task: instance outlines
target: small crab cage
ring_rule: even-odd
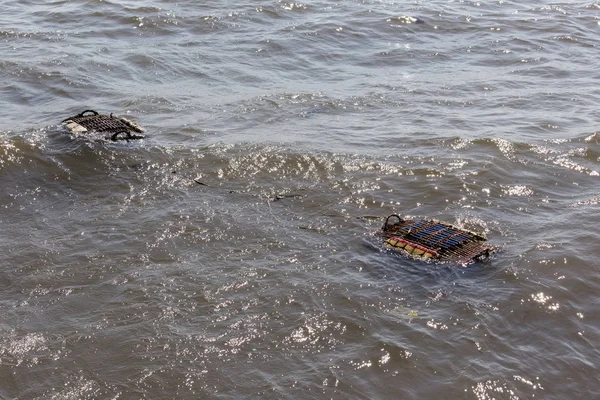
[[[393,250],[398,251],[415,259],[457,263],[464,264],[476,261],[482,261],[488,259],[497,249],[487,243],[487,238],[483,234],[466,230],[441,221],[425,219],[421,220],[406,220],[397,215],[390,215],[386,219],[380,234],[384,238],[386,247]]]
[[[60,123],[73,134],[89,134],[95,132],[104,135],[104,139],[113,141],[141,139],[145,137],[142,133],[145,131],[142,128],[133,122],[125,118],[113,115],[112,112],[110,115],[100,114],[93,110],[87,110],[72,117],[67,118]]]

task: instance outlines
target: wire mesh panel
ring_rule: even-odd
[[[444,222],[433,220],[405,220],[397,215],[390,215],[386,220],[381,232],[387,247],[418,259],[444,261],[462,263],[488,259],[497,249],[487,243],[487,239],[483,234],[463,229]]]
[[[112,115],[100,114],[93,110],[87,110],[81,113],[63,120],[62,123],[71,133],[78,134],[84,134],[94,132],[104,134],[105,138],[113,141],[124,140],[142,139],[145,135],[141,135],[144,131],[140,126],[125,118]]]

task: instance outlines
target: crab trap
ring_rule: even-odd
[[[89,134],[96,133],[102,135],[104,139],[113,141],[141,139],[146,136],[142,135],[144,131],[140,126],[125,118],[113,115],[112,113],[108,115],[99,113],[93,110],[87,110],[72,117],[67,118],[60,123],[73,134]]]
[[[384,239],[386,247],[416,259],[465,264],[471,262],[488,260],[497,249],[487,243],[487,239],[484,234],[462,229],[447,223],[431,219],[415,220],[406,220],[395,214],[387,217],[380,234]]]

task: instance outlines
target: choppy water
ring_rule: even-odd
[[[231,398],[294,399],[572,399],[600,397],[598,231],[600,154],[599,85],[600,4],[593,1],[484,2],[458,1],[403,2],[363,1],[212,1],[66,1],[38,2],[0,1],[0,76],[3,82],[0,100],[0,399],[164,399]],[[467,267],[423,264],[384,251],[372,233],[390,213],[440,219],[487,233],[489,240],[503,249],[492,262]],[[66,117],[90,108],[129,116],[147,129],[149,138],[137,143],[92,143],[66,136],[56,124]]]

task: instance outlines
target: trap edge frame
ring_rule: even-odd
[[[466,264],[478,261],[486,261],[499,249],[487,243],[487,239],[484,234],[464,229],[445,222],[434,219],[405,220],[395,213],[387,217],[379,235],[383,237],[385,246],[390,249],[415,259],[426,261],[447,262],[461,264]],[[393,219],[398,220],[392,224]]]
[[[94,110],[86,110],[76,115],[65,119],[60,123],[64,126],[73,134],[83,134],[95,132],[105,134],[105,139],[113,141],[125,140],[126,141],[145,138],[144,129],[135,123],[125,118],[111,114],[100,114]]]

